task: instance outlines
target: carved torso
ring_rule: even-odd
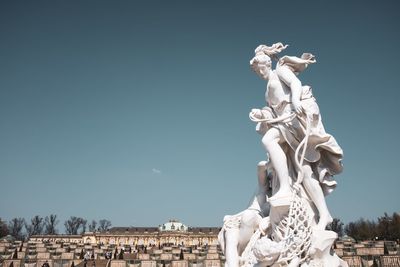
[[[276,74],[272,74],[274,75],[271,75],[270,79],[267,85],[267,89],[265,95],[266,101],[269,107],[270,107],[276,111],[278,111],[282,105],[284,105],[291,102],[291,92],[288,86],[282,82],[280,80]]]

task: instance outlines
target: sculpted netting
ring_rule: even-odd
[[[336,233],[325,229],[332,219],[325,201],[325,196],[335,188],[336,182],[332,177],[342,171],[341,161],[343,153],[333,136],[325,132],[318,105],[314,97],[310,86],[303,85],[296,76],[316,61],[311,53],[303,53],[302,57],[288,56],[277,57],[279,53],[286,49],[287,45],[276,43],[271,46],[261,45],[256,48],[255,55],[250,61],[251,68],[263,79],[267,81],[265,97],[267,106],[261,109],[252,109],[249,115],[250,119],[257,123],[256,130],[262,137],[262,143],[267,155],[266,160],[260,161],[257,166],[258,180],[258,191],[251,205],[245,210],[237,214],[225,216],[223,228],[219,234],[219,241],[225,254],[227,267],[248,266],[348,266],[330,248],[337,237]],[[276,60],[276,68],[271,67]]]

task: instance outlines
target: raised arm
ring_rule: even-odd
[[[282,81],[290,88],[291,92],[291,99],[293,107],[296,113],[300,113],[304,110],[302,108],[300,99],[302,91],[302,86],[301,82],[293,72],[290,68],[284,65],[282,67],[282,65],[277,67],[276,72],[280,80]]]

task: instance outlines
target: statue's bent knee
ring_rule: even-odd
[[[241,227],[247,227],[256,228],[258,225],[258,223],[261,218],[258,211],[256,210],[247,210],[243,212],[241,219]]]

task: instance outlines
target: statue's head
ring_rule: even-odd
[[[279,42],[277,43],[276,43],[271,46],[263,45],[259,45],[255,50],[255,54],[254,58],[250,61],[250,64],[252,68],[262,79],[266,80],[269,78],[269,74],[272,67],[272,64],[271,59],[278,60],[277,54],[281,52],[286,49],[289,45],[283,45],[283,43]]]
[[[269,78],[269,74],[272,66],[272,62],[270,57],[267,55],[261,52],[257,53],[257,48],[256,50],[256,54],[250,61],[250,65],[254,72],[255,71],[262,79],[266,80]]]

